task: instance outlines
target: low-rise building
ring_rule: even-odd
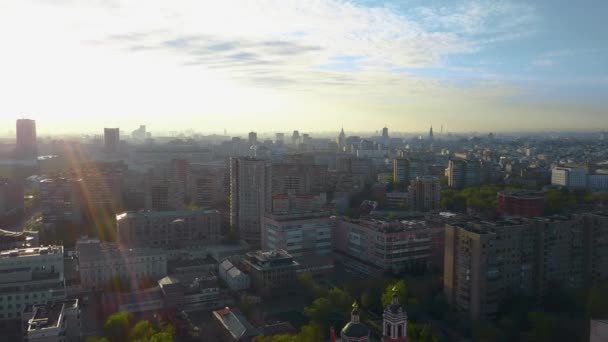
[[[543,193],[527,191],[500,191],[497,196],[497,200],[498,212],[503,215],[527,217],[531,218],[543,216],[544,212],[544,198]]]
[[[126,247],[165,247],[176,246],[185,242],[192,241],[209,244],[217,242],[221,239],[220,226],[220,215],[218,210],[182,210],[180,211],[148,211],[123,213],[117,216],[117,232],[119,244]]]
[[[23,316],[28,317],[24,340],[28,342],[78,342],[82,339],[80,306],[78,299],[69,299],[63,301],[51,302],[44,304],[30,306],[24,310]]]
[[[286,291],[296,281],[296,277],[299,265],[290,254],[283,250],[275,250],[269,251],[261,250],[247,253],[243,263],[246,272],[250,275],[253,288],[261,294],[267,296]]]
[[[220,279],[224,280],[230,289],[236,291],[245,290],[249,288],[251,283],[249,275],[243,272],[238,268],[228,259],[219,264],[219,273]]]
[[[84,288],[100,289],[107,285],[110,281],[117,279],[127,282],[134,287],[141,280],[150,279],[157,280],[167,275],[167,258],[165,253],[161,250],[148,248],[132,249],[121,248],[114,244],[106,243],[101,243],[98,239],[82,238],[76,242],[76,248],[81,284]]]

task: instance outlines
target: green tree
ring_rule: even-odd
[[[317,326],[308,324],[303,326],[298,334],[294,336],[286,335],[263,336],[259,336],[253,339],[254,342],[300,342],[321,341],[324,337]]]
[[[411,293],[406,286],[404,281],[401,280],[395,283],[390,284],[386,287],[382,295],[382,304],[384,308],[392,302],[393,293],[396,292],[399,299],[400,304],[403,306],[409,306],[415,304],[415,299]]]
[[[131,327],[132,321],[132,315],[127,312],[118,312],[108,317],[104,324],[103,329],[106,335],[111,342],[119,342],[126,341],[129,335],[129,331]]]
[[[147,340],[153,336],[158,332],[154,329],[148,321],[140,320],[135,325],[131,330],[129,334],[129,341],[143,341]]]
[[[107,338],[103,337],[91,336],[93,337],[87,337],[85,340],[85,342],[109,342],[109,340]]]
[[[419,325],[408,321],[406,329],[407,333],[408,341],[415,342],[439,342],[439,337],[432,335],[430,326],[426,325]]]
[[[310,297],[314,298],[321,297],[325,295],[327,291],[325,289],[318,285],[313,276],[310,272],[304,272],[298,276],[298,280],[303,289]]]
[[[601,318],[608,317],[608,282],[604,282],[591,288],[587,296],[587,303],[586,307],[587,315],[593,318]]]
[[[327,330],[332,323],[339,325],[345,322],[350,308],[354,300],[344,291],[338,288],[331,288],[325,296],[315,299],[312,304],[304,309],[305,314],[311,319],[311,323],[313,323],[323,331]]]
[[[530,330],[525,334],[528,341],[545,342],[553,341],[553,328],[555,323],[553,318],[541,311],[533,311],[528,314],[528,321],[530,326]]]

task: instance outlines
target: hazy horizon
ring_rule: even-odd
[[[119,127],[126,133],[145,123],[151,132],[192,130],[203,132],[293,131],[310,132],[340,130],[373,132],[387,125],[392,131],[427,132],[430,125],[452,132],[602,131],[606,125],[608,102],[608,62],[603,19],[608,13],[608,3],[599,1],[577,3],[548,1],[410,1],[406,2],[321,0],[309,2],[268,0],[259,2],[227,1],[220,2],[103,0],[93,2],[28,0],[20,1],[0,1],[0,37],[3,43],[3,59],[0,63],[0,126],[7,127],[1,135],[13,130],[16,118],[34,118],[40,135],[103,131],[103,127]]]

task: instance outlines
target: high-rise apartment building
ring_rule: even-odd
[[[221,202],[225,198],[226,192],[226,187],[224,183],[225,173],[225,168],[192,167],[189,178],[188,197],[191,202],[203,207],[210,207],[217,203]]]
[[[37,145],[36,124],[34,120],[26,119],[18,119],[16,123],[16,157],[19,159],[28,159],[37,158]]]
[[[460,159],[450,159],[446,173],[448,180],[448,186],[452,188],[459,189],[470,187],[479,186],[481,183],[482,169],[481,161]]]
[[[306,164],[284,163],[272,164],[272,191],[276,194],[288,193],[299,194],[317,194],[326,191],[327,183],[327,167],[318,165]]]
[[[172,179],[159,180],[161,179],[152,179],[147,182],[145,197],[145,205],[147,210],[158,211],[163,211],[180,210],[184,208],[184,200],[183,185]]]
[[[15,214],[19,212],[24,209],[24,187],[22,183],[14,179],[4,178],[0,177],[0,219],[6,216]]]
[[[270,160],[240,157],[231,159],[230,172],[230,223],[233,230],[238,230],[241,238],[254,244],[260,244],[262,224],[262,218],[265,213],[271,210],[272,203],[272,172]]]
[[[397,158],[393,160],[393,178],[395,183],[399,184],[408,185],[415,178],[427,175],[427,165],[422,159],[410,157],[411,158]]]
[[[104,148],[106,152],[110,153],[114,153],[118,152],[119,145],[120,141],[120,132],[119,128],[104,128]]]
[[[83,187],[81,179],[55,178],[48,178],[40,181],[40,196],[41,202],[42,222],[46,224],[56,224],[67,223],[78,224],[82,222],[85,203],[84,202],[85,198],[82,193]]]
[[[495,317],[499,306],[514,295],[522,295],[535,297],[541,300],[554,289],[577,289],[595,282],[608,279],[608,216],[601,214],[580,214],[567,217],[561,216],[491,222],[474,222],[447,225],[445,234],[444,289],[448,302],[456,308],[469,313],[473,319],[490,318]]]
[[[250,146],[257,145],[258,141],[257,133],[252,131],[253,132],[249,132],[248,137],[248,142]]]
[[[292,134],[292,145],[296,147],[301,143],[301,139],[300,134],[298,130],[294,130]]]
[[[409,199],[408,204],[411,209],[424,212],[440,209],[440,199],[441,187],[439,178],[432,176],[419,176],[412,180],[408,188]]]

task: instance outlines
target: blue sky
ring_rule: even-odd
[[[394,131],[424,131],[430,124],[443,125],[452,131],[545,130],[595,130],[606,127],[608,100],[608,1],[537,0],[533,1],[417,1],[276,0],[207,2],[194,0],[98,0],[94,1],[60,0],[0,0],[0,40],[3,45],[3,58],[0,62],[0,91],[5,95],[0,104],[0,125],[12,126],[17,116],[37,118],[42,131],[94,130],[104,126],[120,126],[128,130],[144,123],[156,130],[193,128],[203,131],[274,131],[298,129],[308,131],[338,129],[343,123],[348,130],[378,129],[386,123]]]

